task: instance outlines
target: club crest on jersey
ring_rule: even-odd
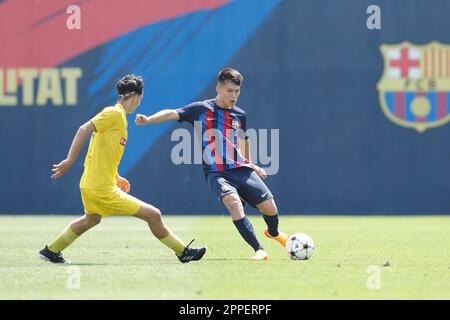
[[[380,50],[384,59],[384,69],[383,74],[377,85],[381,108],[389,120],[401,126],[415,129],[421,133],[428,129],[444,125],[450,120],[450,46],[435,41],[425,45],[417,45],[407,42],[391,45],[381,45]]]
[[[126,146],[127,141],[128,140],[122,137],[120,141],[120,144],[124,146]]]
[[[232,128],[236,130],[237,129],[240,127],[240,123],[239,120],[237,120],[233,119],[231,124]]]

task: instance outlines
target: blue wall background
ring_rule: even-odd
[[[215,97],[215,77],[218,70],[226,66],[237,68],[245,78],[239,103],[247,112],[248,128],[280,128],[280,170],[266,182],[275,196],[280,212],[285,214],[445,214],[450,212],[450,175],[448,138],[450,134],[449,124],[420,133],[397,125],[386,118],[380,107],[376,85],[382,75],[384,62],[378,46],[406,41],[423,45],[435,40],[450,45],[450,2],[443,0],[426,1],[302,0],[236,0],[215,10],[197,12],[149,25],[112,40],[61,65],[82,67],[84,74],[78,90],[78,105],[74,107],[0,107],[1,149],[0,171],[3,189],[0,195],[0,213],[12,214],[65,213],[83,213],[78,187],[86,147],[70,171],[58,181],[50,181],[51,165],[60,161],[65,157],[77,128],[105,106],[115,103],[114,85],[118,78],[127,73],[143,74],[146,84],[146,93],[138,112],[149,114],[163,108],[176,108],[192,101]],[[199,165],[174,165],[169,158],[175,142],[170,141],[171,132],[180,125],[171,123],[136,128],[132,114],[129,118],[129,140],[119,171],[132,182],[132,194],[161,208],[164,213],[189,214],[223,213],[224,209],[209,190]],[[368,30],[366,26],[366,8],[372,4],[380,5],[382,15],[382,30]]]

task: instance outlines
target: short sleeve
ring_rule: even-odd
[[[178,122],[184,122],[184,121],[188,122],[192,124],[196,121],[201,113],[205,111],[205,106],[197,102],[196,102],[185,106],[176,110],[179,116],[179,118]]]
[[[106,107],[108,108],[105,108],[99,113],[91,119],[91,121],[95,127],[96,131],[96,132],[100,132],[104,131],[113,125],[117,119],[118,113],[117,111],[110,107]]]

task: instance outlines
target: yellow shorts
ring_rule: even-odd
[[[84,212],[87,214],[100,214],[101,216],[120,215],[135,215],[138,211],[142,203],[140,200],[124,192],[117,187],[109,191],[100,190],[80,189],[82,200],[84,207]]]

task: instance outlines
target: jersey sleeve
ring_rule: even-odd
[[[177,112],[179,116],[179,118],[178,122],[184,122],[184,121],[188,122],[192,124],[194,123],[194,121],[198,120],[199,116],[202,112],[204,112],[205,107],[201,104],[197,102],[196,102],[185,106],[181,108],[176,109]]]
[[[99,113],[91,119],[91,121],[95,127],[96,132],[100,132],[104,131],[113,126],[117,119],[118,114],[117,111],[112,108],[108,107],[106,108],[105,108]]]

